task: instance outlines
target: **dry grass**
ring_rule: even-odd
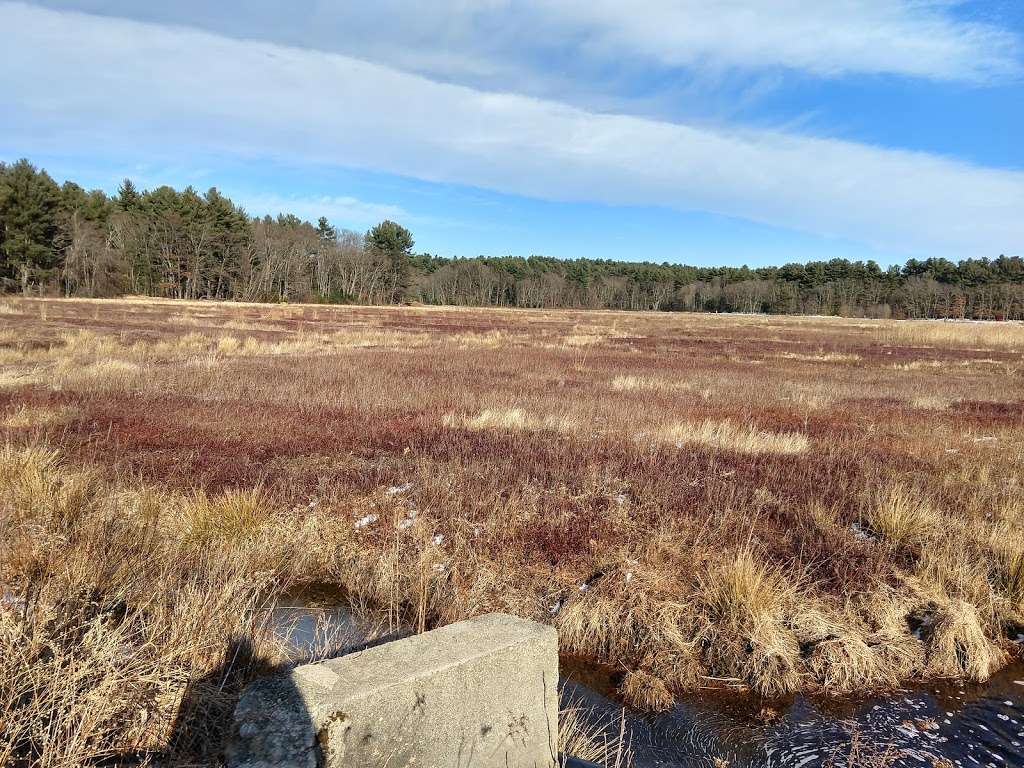
[[[147,301],[48,301],[5,299],[19,319],[0,334],[0,445],[11,445],[0,458],[3,582],[12,594],[40,600],[40,617],[64,610],[61,595],[89,595],[72,622],[83,627],[121,627],[121,616],[159,616],[116,630],[144,640],[140,658],[95,660],[151,715],[144,728],[125,714],[109,715],[124,737],[98,724],[80,726],[100,755],[125,747],[141,727],[148,744],[159,742],[191,668],[215,671],[233,632],[260,642],[254,612],[224,616],[202,605],[253,605],[286,582],[327,582],[344,590],[360,614],[389,626],[432,627],[488,611],[507,611],[556,625],[562,650],[611,663],[626,672],[630,698],[661,708],[675,692],[708,683],[753,688],[764,693],[881,689],[926,676],[984,677],[1003,662],[1004,628],[1024,619],[1024,456],[1019,447],[1024,378],[1013,344],[992,341],[1005,326],[977,326],[980,341],[965,337],[924,350],[896,323],[828,319],[412,308],[311,307]],[[4,606],[5,633],[28,649],[55,643],[47,625]],[[27,680],[35,663],[47,687],[60,680],[38,653],[21,658],[10,679]],[[85,635],[61,635],[63,659],[92,653]],[[172,621],[210,640],[194,649]],[[25,735],[17,749],[48,749]]]
[[[688,391],[691,387],[687,382],[678,382],[668,381],[653,377],[644,377],[633,375],[620,375],[613,378],[610,385],[614,391],[634,392],[650,391],[671,393]]]
[[[998,533],[991,543],[991,548],[995,555],[996,584],[1001,593],[1006,597],[1015,611],[1019,611],[1024,615],[1024,540],[1019,531],[1012,533],[1006,531]]]
[[[705,627],[701,641],[709,666],[721,674],[749,681],[756,690],[767,695],[783,694],[799,688],[799,648],[797,640],[785,616],[795,602],[798,593],[780,570],[767,566],[749,549],[744,549],[722,564],[709,570],[699,577],[702,619]]]
[[[860,355],[850,353],[834,352],[821,352],[813,354],[786,352],[778,356],[784,359],[811,362],[840,363],[854,363],[861,360]]]
[[[901,345],[911,345],[945,347],[961,347],[973,349],[1004,349],[1017,351],[1024,350],[1024,325],[1017,323],[988,323],[957,321],[904,321],[884,325],[879,336],[886,343]]]
[[[927,655],[927,670],[936,676],[964,677],[977,681],[984,681],[1005,662],[1006,654],[991,638],[985,627],[976,607],[962,600],[952,600],[938,608],[932,617],[928,629],[930,636]]]
[[[66,406],[56,408],[36,407],[21,405],[15,410],[6,415],[3,419],[3,425],[9,429],[36,429],[62,425],[70,422],[78,415],[74,408]]]
[[[211,498],[203,491],[198,492],[183,504],[181,527],[188,540],[199,546],[215,543],[225,543],[236,545],[256,539],[271,520],[273,514],[270,501],[259,488],[247,490],[231,489]]]
[[[894,546],[898,547],[922,543],[938,530],[941,523],[940,515],[920,492],[913,488],[900,485],[892,485],[873,492],[864,513],[864,520],[869,529]]]
[[[197,757],[218,743],[240,685],[278,652],[261,625],[259,608],[269,585],[268,575],[228,556],[228,552],[188,547],[159,534],[160,511],[143,493],[109,493],[90,475],[66,469],[52,451],[7,449],[0,455],[0,506],[4,547],[0,561],[0,579],[7,595],[0,607],[0,722],[4,723],[0,759],[3,765],[74,766],[161,752]],[[228,649],[243,641],[253,651],[244,658],[225,659]]]
[[[564,416],[535,416],[520,408],[491,408],[483,410],[474,416],[461,418],[451,414],[445,416],[443,422],[446,426],[459,427],[473,431],[490,430],[521,431],[531,431],[548,430],[568,433],[574,431],[575,425],[571,418]]]
[[[670,709],[675,701],[662,679],[640,670],[628,672],[624,677],[619,692],[625,702],[632,707],[647,712],[658,712]]]
[[[676,423],[659,432],[659,437],[666,441],[673,442],[679,447],[686,445],[704,446],[715,450],[730,451],[747,454],[768,454],[789,455],[802,453],[810,448],[810,441],[806,435],[794,432],[775,433],[761,430],[752,425],[735,425],[728,421],[717,422],[708,420],[697,423]]]
[[[624,737],[624,720],[615,721],[600,718],[596,719],[584,703],[570,701],[562,705],[559,714],[559,751],[564,754],[612,768],[632,765],[632,756],[629,746]]]

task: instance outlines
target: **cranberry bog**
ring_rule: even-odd
[[[7,603],[67,613],[71,593],[78,621],[150,622],[184,616],[211,641],[187,656],[192,668],[217,665],[226,637],[253,631],[259,606],[276,593],[314,584],[334,587],[357,616],[420,630],[490,611],[505,611],[556,625],[563,654],[615,668],[622,699],[644,709],[665,709],[683,692],[706,687],[749,689],[767,697],[801,692],[863,693],[934,677],[985,680],[1011,660],[1024,615],[1024,326],[1016,324],[553,310],[238,304],[140,299],[90,300],[0,299],[0,408],[3,550],[0,565]],[[123,714],[118,739],[165,740],[183,688],[181,647],[156,653],[147,674],[164,699],[136,680],[154,715]],[[33,630],[28,610],[9,639]],[[111,741],[98,737],[97,755],[111,755]],[[60,635],[70,658],[79,642]]]

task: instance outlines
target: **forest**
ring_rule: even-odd
[[[884,269],[875,262],[840,259],[766,267],[698,267],[666,262],[505,256],[442,257],[414,251],[413,234],[396,222],[384,221],[365,233],[338,228],[322,216],[315,225],[288,213],[255,218],[214,187],[202,194],[190,186],[180,191],[167,186],[142,191],[126,178],[114,196],[67,181],[60,185],[44,170],[23,159],[11,164],[0,162],[0,289],[6,292],[51,296],[104,297],[127,295],[245,301],[379,304],[416,303],[451,305],[801,314],[885,318],[1024,319],[1024,260],[1019,256],[968,259],[955,263],[943,258],[912,259]]]

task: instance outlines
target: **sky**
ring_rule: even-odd
[[[0,1],[0,28],[8,30],[0,57],[0,161],[27,157],[54,177],[113,192],[126,176],[140,186],[217,187],[256,216],[283,211],[361,231],[388,217],[412,230],[418,251],[446,255],[540,255],[756,266],[841,257],[890,264],[932,256],[959,259],[1024,253],[1024,2],[1017,0],[468,0],[329,2],[325,0],[178,0],[173,3],[140,3],[133,0]]]

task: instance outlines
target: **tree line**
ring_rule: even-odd
[[[365,233],[336,228],[322,216],[315,225],[290,214],[253,218],[214,187],[201,194],[191,187],[179,191],[167,186],[141,191],[127,178],[113,196],[69,182],[60,185],[25,159],[11,164],[0,163],[0,288],[9,292],[95,297],[135,294],[173,298],[378,304],[420,302],[432,304],[843,315],[847,316],[1024,319],[1024,261],[1019,257],[978,258],[955,262],[933,257],[883,269],[876,263],[836,259],[775,267],[696,267],[678,264],[590,259],[564,260],[541,256],[448,258],[415,252],[412,234],[396,222],[384,221]]]

